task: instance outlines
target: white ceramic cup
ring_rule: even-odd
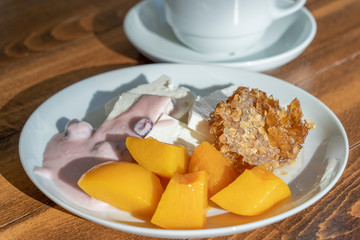
[[[266,30],[271,24],[275,20],[293,13],[298,10],[305,4],[306,0],[298,0],[294,1],[286,0],[164,0],[165,4],[165,16],[166,20],[171,27],[174,33],[182,43],[196,51],[208,54],[233,54],[244,51],[253,45],[262,37]]]

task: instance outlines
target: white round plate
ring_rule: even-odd
[[[208,55],[191,50],[178,41],[164,17],[162,0],[148,0],[142,1],[133,7],[127,14],[124,21],[124,27],[125,33],[134,46],[144,55],[150,59],[156,62],[191,63],[208,63],[212,64],[239,68],[254,71],[266,71],[283,65],[291,61],[301,54],[311,42],[315,36],[317,27],[314,18],[305,7],[293,14],[275,21],[269,28],[262,39],[245,52],[231,55]]]
[[[267,75],[230,68],[202,65],[164,64],[151,64],[117,70],[94,76],[72,85],[57,93],[42,104],[30,117],[26,123],[21,134],[19,146],[20,158],[25,171],[37,187],[52,200],[69,211],[88,220],[119,230],[146,236],[173,238],[198,238],[233,234],[261,227],[279,221],[303,210],[318,200],[332,188],[342,174],[348,158],[348,141],[343,126],[332,111],[317,99],[300,88],[281,80]],[[67,119],[84,119],[97,126],[105,118],[103,106],[109,100],[120,93],[136,86],[156,79],[163,74],[169,76],[174,84],[188,87],[198,95],[206,95],[215,90],[232,84],[256,88],[267,92],[286,104],[296,97],[300,100],[303,110],[305,119],[310,119],[318,125],[307,137],[304,147],[304,166],[295,179],[289,183],[292,195],[290,200],[260,216],[254,217],[243,217],[228,213],[216,215],[209,211],[207,228],[199,230],[170,230],[160,229],[148,223],[135,221],[129,216],[125,214],[121,220],[115,220],[109,216],[97,214],[81,206],[64,194],[48,179],[34,173],[33,169],[37,166],[42,166],[43,153],[47,143],[53,136],[63,129]]]

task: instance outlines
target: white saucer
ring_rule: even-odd
[[[153,61],[158,62],[197,63],[209,63],[217,65],[240,68],[255,71],[266,71],[283,65],[291,61],[302,53],[315,37],[317,26],[314,18],[308,10],[304,8],[291,15],[276,21],[272,24],[262,39],[250,49],[241,54],[218,56],[220,55],[208,55],[196,52],[188,48],[181,43],[177,39],[169,26],[165,21],[164,17],[162,0],[147,0],[139,3],[132,8],[127,14],[124,21],[124,27],[125,33],[134,46],[144,55]]]

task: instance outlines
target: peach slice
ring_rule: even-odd
[[[161,183],[158,177],[150,171],[135,163],[125,162],[113,162],[99,165],[91,169],[82,176],[78,182],[78,185],[89,195],[97,199],[107,203],[115,207],[129,212],[138,216],[150,217],[154,212],[161,197],[163,190]]]
[[[151,220],[152,223],[158,226],[168,229],[199,229],[205,226],[206,221],[207,203],[208,205],[207,196],[207,175],[205,171],[201,171],[197,172],[182,175],[180,174],[174,174],[169,183],[162,196],[158,206]]]
[[[126,140],[126,145],[133,158],[141,165],[147,169],[161,176],[171,178],[174,173],[178,173],[182,174],[187,172],[190,157],[186,150],[184,146],[178,145],[174,145],[161,142],[151,137],[145,139],[133,137],[128,137]]]
[[[211,200],[226,210],[237,214],[249,216],[257,215],[262,213],[274,206],[277,203],[291,196],[290,190],[286,183],[262,166],[257,166],[250,170],[246,170],[233,182],[213,196]]]
[[[209,197],[213,196],[216,193],[225,187],[236,179],[239,175],[236,170],[233,164],[220,152],[213,146],[209,142],[204,142],[197,146],[194,151],[191,158],[189,165],[189,172],[194,172],[198,171],[203,170],[207,172],[209,178],[208,187],[208,193]]]

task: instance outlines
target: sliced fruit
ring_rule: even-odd
[[[209,178],[208,187],[208,193],[209,197],[213,196],[216,193],[225,187],[236,179],[239,175],[236,170],[233,164],[220,152],[213,146],[209,142],[204,142],[197,146],[194,151],[191,158],[189,165],[189,172],[194,172],[198,171],[203,170],[207,172]]]
[[[184,175],[174,174],[166,188],[162,196],[158,206],[151,220],[152,223],[158,226],[168,229],[199,229],[204,227],[206,222],[207,203],[207,175],[205,171],[198,171],[200,172],[189,173]]]
[[[88,194],[96,199],[100,200],[122,210],[128,211],[135,215],[150,217],[154,212],[163,192],[163,189],[159,179],[156,175],[143,167],[135,163],[125,162],[113,162],[110,163],[99,165],[91,169],[82,176],[78,182],[78,185]]]
[[[274,206],[277,203],[291,196],[290,190],[286,183],[262,166],[258,166],[249,170],[245,170],[235,181],[213,196],[211,200],[226,210],[237,214],[251,216],[260,214]]]
[[[174,173],[178,173],[182,174],[187,172],[190,157],[186,150],[184,146],[163,143],[151,137],[143,139],[144,138],[128,137],[126,140],[126,145],[133,158],[141,165],[147,169],[161,176],[166,177],[172,177]]]

